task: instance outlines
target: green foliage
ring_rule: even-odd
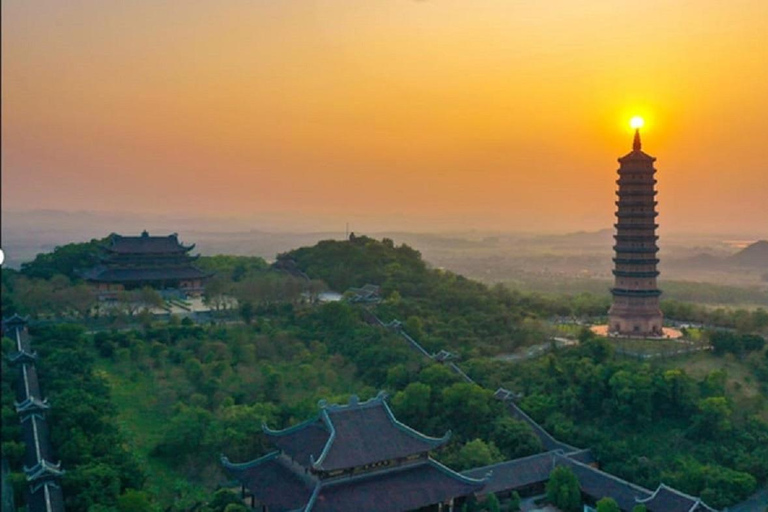
[[[487,496],[485,505],[488,512],[500,512],[500,504],[498,499],[494,493],[491,493]]]
[[[633,507],[632,512],[647,512],[647,509],[644,504],[640,504]]]
[[[538,342],[550,329],[536,316],[542,312],[538,299],[512,292],[502,286],[489,287],[450,272],[428,268],[419,253],[406,245],[396,246],[389,240],[378,241],[367,237],[356,237],[349,241],[324,241],[311,248],[301,248],[279,256],[279,260],[292,261],[312,278],[321,280],[337,291],[343,291],[353,286],[362,286],[367,283],[380,285],[385,300],[375,308],[376,314],[385,321],[399,319],[405,322],[404,330],[415,338],[429,351],[448,349],[466,356],[481,353],[510,352],[521,346]]]
[[[681,369],[666,369],[633,361],[606,357],[586,345],[559,351],[541,359],[512,365],[484,360],[467,362],[465,366],[471,376],[490,388],[503,387],[523,393],[522,408],[559,439],[577,446],[590,446],[606,471],[649,488],[655,488],[662,481],[693,495],[699,495],[705,489],[717,499],[727,499],[731,505],[747,497],[741,494],[747,486],[733,488],[728,478],[710,478],[707,486],[680,478],[673,482],[664,475],[683,475],[683,470],[676,469],[684,458],[688,460],[684,470],[701,476],[703,467],[708,467],[707,475],[733,474],[750,475],[762,484],[768,476],[768,423],[754,415],[763,406],[756,400],[749,410],[737,410],[727,393],[727,373],[716,369],[697,381]],[[491,437],[500,448],[505,445],[497,435]],[[753,359],[763,359],[763,354],[755,354]]]
[[[520,510],[521,506],[521,498],[517,491],[513,491],[508,503],[508,510],[511,512],[516,512]]]
[[[160,510],[157,506],[153,504],[145,492],[130,489],[118,497],[117,502],[117,508],[119,512],[154,512]]]
[[[573,471],[566,467],[562,466],[558,466],[551,471],[549,480],[546,485],[546,489],[547,499],[554,505],[564,512],[580,512],[582,508],[581,492],[578,480]]]
[[[745,352],[761,351],[765,345],[765,340],[762,336],[755,334],[740,334],[733,332],[720,330],[718,331],[709,331],[708,336],[709,340],[712,345],[713,351],[716,355],[722,355],[728,352],[738,355],[742,355]]]
[[[605,497],[596,502],[596,512],[622,512],[615,500],[609,497]]]
[[[250,256],[216,255],[214,256],[201,256],[196,263],[199,268],[215,273],[219,277],[226,280],[236,282],[240,282],[259,275],[270,267],[263,258]]]
[[[83,511],[95,506],[115,507],[120,494],[130,489],[140,489],[146,477],[132,453],[127,450],[125,440],[117,425],[116,412],[110,398],[109,388],[103,378],[94,371],[94,359],[87,350],[82,328],[64,325],[34,331],[34,344],[40,355],[38,365],[40,382],[52,405],[48,415],[52,445],[56,447],[66,472],[63,479],[63,484],[68,510]]]
[[[238,493],[232,491],[227,489],[220,489],[214,493],[213,498],[208,504],[206,508],[211,512],[228,512],[228,506],[233,505],[237,505],[242,506],[242,500]]]
[[[77,271],[87,269],[98,263],[98,255],[101,247],[108,239],[94,240],[84,243],[72,243],[57,247],[50,253],[39,253],[32,262],[22,263],[21,272],[24,276],[31,278],[50,279],[56,275],[63,275],[70,279],[79,278]]]
[[[487,443],[480,439],[475,439],[463,445],[455,455],[447,460],[450,466],[458,471],[474,468],[486,466],[502,461],[503,457],[496,447],[493,443]]]
[[[542,443],[527,424],[521,421],[517,421],[508,416],[499,416],[495,423],[493,435],[493,439],[500,450],[507,459],[513,459],[535,454],[543,451]]]

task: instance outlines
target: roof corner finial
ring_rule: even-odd
[[[641,149],[641,140],[640,135],[639,128],[636,128],[634,137],[633,146],[633,150],[636,151],[640,151]]]
[[[141,234],[142,238],[146,238],[149,237],[149,234],[147,230],[143,230]]]

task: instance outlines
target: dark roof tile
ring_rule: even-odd
[[[425,506],[442,502],[449,499],[468,495],[482,488],[484,482],[463,477],[434,461],[430,460],[422,463],[399,467],[358,477],[346,478],[323,482],[307,510],[313,512],[358,512],[362,510],[373,512],[398,512],[418,509]]]

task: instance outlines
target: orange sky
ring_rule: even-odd
[[[302,217],[341,219],[365,215],[382,228],[471,227],[482,229],[599,229],[613,224],[616,159],[631,148],[630,116],[645,116],[644,150],[658,157],[661,223],[665,229],[768,233],[768,1],[647,1],[378,0],[78,1],[2,0],[2,209],[55,209],[255,216],[278,212],[299,223]]]

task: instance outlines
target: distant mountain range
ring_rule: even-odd
[[[768,241],[764,240],[760,240],[751,244],[734,254],[727,256],[719,256],[704,252],[688,257],[668,261],[672,267],[687,266],[703,269],[707,268],[712,269],[723,269],[746,268],[757,270],[764,270],[768,273]]]

